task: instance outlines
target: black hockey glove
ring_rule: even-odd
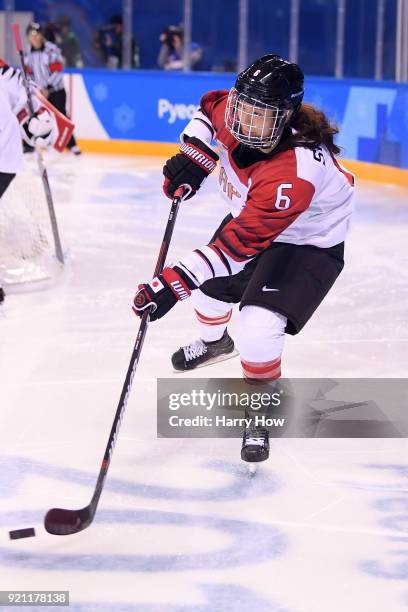
[[[169,198],[173,198],[175,192],[181,185],[186,184],[191,187],[191,192],[185,199],[191,198],[200,187],[205,178],[215,169],[219,157],[215,152],[199,139],[195,137],[186,137],[180,149],[180,153],[174,156],[167,161],[163,169],[163,173],[165,177],[163,188],[165,195]]]
[[[161,318],[180,300],[186,299],[191,295],[191,290],[197,288],[189,278],[176,266],[174,268],[170,267],[164,268],[163,272],[147,283],[138,285],[138,291],[134,299],[132,309],[137,316],[141,317],[147,308],[151,308],[150,320],[153,321]]]

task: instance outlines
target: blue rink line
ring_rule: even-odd
[[[391,472],[393,476],[403,479],[402,483],[394,482],[383,485],[372,486],[370,482],[365,489],[379,491],[384,495],[388,492],[388,496],[375,499],[370,505],[375,510],[383,514],[378,521],[382,528],[390,530],[390,534],[385,536],[385,540],[389,545],[379,559],[371,559],[363,561],[359,564],[359,569],[374,578],[390,581],[408,581],[408,479],[408,464],[370,464],[363,467],[372,470]],[[408,608],[408,593],[404,592],[399,597],[402,604]]]
[[[70,602],[69,608],[70,612],[188,612],[285,612],[289,612],[287,608],[260,597],[249,589],[233,584],[219,584],[198,584],[206,600],[206,603],[180,604],[149,604],[143,603],[139,604],[106,602]],[[45,606],[40,609],[45,612],[54,612],[60,608]],[[19,606],[20,611],[33,612],[33,607]]]
[[[208,570],[229,568],[243,565],[258,564],[281,556],[287,548],[287,539],[278,529],[267,524],[227,519],[210,516],[197,516],[183,513],[147,510],[108,510],[100,509],[97,514],[94,525],[89,528],[95,531],[103,529],[103,525],[118,525],[121,531],[124,524],[145,525],[173,526],[186,528],[193,527],[216,530],[234,538],[233,543],[220,551],[212,551],[207,553],[183,554],[110,554],[54,554],[49,550],[45,553],[35,553],[25,550],[20,552],[9,548],[0,548],[0,564],[8,566],[17,566],[24,569],[44,570],[106,571],[141,571],[145,572],[195,570],[199,569]],[[28,512],[18,512],[18,519],[27,523],[39,518],[38,513]],[[5,525],[16,519],[13,513],[8,512],[0,514],[0,524]]]
[[[0,564],[36,569],[55,569],[133,571],[155,571],[195,569],[199,568],[218,569],[226,566],[247,564],[249,559],[257,563],[282,555],[286,547],[286,541],[282,533],[273,527],[264,524],[179,513],[138,510],[104,510],[100,508],[96,516],[95,525],[90,529],[98,529],[97,524],[146,524],[217,529],[235,538],[234,543],[223,551],[185,555],[60,555],[25,553],[6,548],[0,549]],[[209,461],[204,463],[205,467],[231,475],[235,479],[230,485],[210,490],[192,490],[140,484],[118,479],[107,479],[106,489],[112,492],[151,499],[214,501],[226,501],[266,495],[277,492],[279,485],[275,477],[269,473],[261,472],[253,479],[249,479],[243,466],[223,461]],[[16,495],[24,478],[34,474],[65,482],[69,481],[93,488],[96,477],[80,470],[67,469],[40,462],[34,462],[21,458],[5,456],[0,459],[0,493],[3,497]],[[9,529],[17,525],[42,522],[45,510],[6,512],[0,514],[0,524]],[[263,541],[261,550],[258,544]]]
[[[115,493],[152,499],[164,499],[182,501],[227,501],[240,500],[258,495],[269,495],[275,493],[280,487],[280,483],[276,476],[272,473],[260,470],[255,478],[248,478],[245,466],[235,463],[217,460],[207,460],[197,464],[197,468],[207,468],[216,472],[226,473],[234,478],[233,482],[227,486],[209,489],[192,489],[141,484],[108,476],[105,485],[105,490]],[[89,496],[95,484],[96,472],[92,474],[81,470],[56,466],[43,462],[34,462],[20,457],[0,456],[0,497],[12,497],[17,494],[24,479],[32,474],[54,479],[63,482],[70,482],[90,488]],[[135,468],[135,477],[137,476],[138,466],[136,461]],[[100,468],[95,464],[95,470]],[[86,500],[86,491],[84,495]]]

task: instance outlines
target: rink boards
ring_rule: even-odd
[[[70,110],[76,125],[76,132],[84,147],[91,151],[128,154],[153,154],[164,155],[172,149],[170,143],[176,143],[183,128],[193,114],[204,92],[215,89],[228,89],[233,83],[234,75],[213,73],[173,74],[155,71],[128,71],[84,70],[66,75]],[[358,168],[361,178],[375,178],[407,184],[407,173],[392,169],[408,169],[408,116],[406,112],[407,85],[354,79],[344,80],[322,77],[309,77],[306,81],[306,92],[305,101],[323,108],[330,118],[338,124],[341,129],[337,142],[343,149],[345,159],[363,162]],[[365,164],[379,164],[392,167],[385,171]]]

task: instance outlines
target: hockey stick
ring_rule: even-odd
[[[150,309],[144,312],[136,339],[114,419],[92,498],[88,506],[78,510],[74,510],[55,508],[49,510],[44,519],[44,525],[47,532],[56,535],[69,535],[80,532],[89,526],[93,521],[109,467],[112,454],[122,419],[127,403],[136,369],[143,345],[150,317]],[[163,270],[177,215],[179,206],[185,192],[184,188],[180,187],[175,193],[172,203],[163,239],[154,272],[155,277]]]
[[[47,203],[54,241],[56,258],[64,265],[64,259],[61,242],[59,234],[57,220],[50,187],[46,168],[42,156],[41,151],[35,146],[39,171],[43,185]],[[12,28],[16,47],[20,58],[23,80],[27,96],[27,102],[31,117],[35,114],[32,97],[27,75],[27,69],[24,60],[23,48],[20,31],[19,24],[12,24]]]

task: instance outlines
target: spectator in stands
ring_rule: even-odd
[[[57,18],[56,22],[59,27],[56,34],[56,43],[60,48],[65,61],[65,67],[82,68],[83,66],[83,62],[81,56],[78,38],[72,30],[72,21],[70,17],[65,15],[62,15]]]
[[[45,39],[45,40],[55,44],[57,44],[57,35],[59,30],[59,26],[54,22],[47,22],[42,28],[42,32]]]
[[[159,66],[165,70],[181,70],[183,66],[184,44],[183,40],[184,36],[183,28],[180,26],[168,26],[162,33],[159,38],[161,45],[157,62]],[[191,41],[189,54],[190,68],[192,69],[196,68],[202,57],[202,48],[196,43]]]
[[[105,63],[108,68],[113,69],[122,68],[122,50],[123,28],[123,22],[121,14],[116,14],[111,17],[109,25],[101,27],[98,32],[97,44],[102,54]],[[132,44],[131,54],[132,68],[139,68],[139,52],[134,35],[132,33],[132,37],[131,46]]]
[[[66,107],[66,94],[63,77],[63,60],[60,49],[53,43],[46,40],[41,26],[35,22],[31,22],[28,26],[26,32],[28,40],[30,45],[30,49],[25,57],[25,62],[29,73],[31,77],[46,98],[62,113],[67,116]],[[75,155],[79,155],[81,152],[75,140],[74,136],[72,136],[67,146]]]

